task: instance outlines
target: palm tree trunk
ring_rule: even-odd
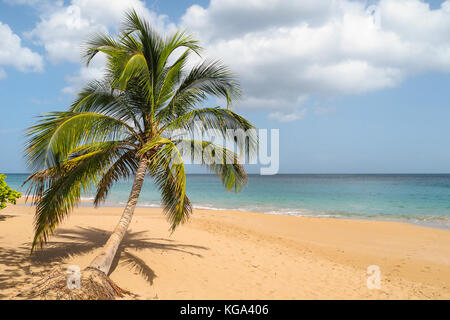
[[[118,224],[103,248],[102,252],[97,256],[94,259],[90,264],[88,268],[94,268],[101,271],[107,275],[108,275],[114,258],[117,252],[119,246],[130,224],[143,184],[148,164],[148,160],[144,156],[139,162],[138,168],[132,188],[129,197],[129,199]]]

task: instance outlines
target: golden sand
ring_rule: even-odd
[[[129,231],[117,256],[110,277],[120,286],[136,294],[142,299],[450,299],[450,231],[421,227],[404,223],[281,216],[235,211],[196,210],[189,222],[170,235],[169,226],[159,209],[137,208]],[[33,233],[33,207],[11,205],[0,212],[0,299],[7,299],[14,296],[23,288],[29,285],[46,271],[58,266],[78,265],[82,270],[98,252],[115,226],[121,213],[121,208],[104,208],[80,207],[59,227],[46,248],[30,256],[29,251]],[[367,289],[367,268],[371,265],[379,266],[381,273],[381,289]]]

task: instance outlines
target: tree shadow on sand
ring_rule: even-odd
[[[0,274],[0,298],[6,297],[2,293],[3,290],[14,288],[18,288],[29,283],[35,277],[61,264],[63,260],[79,255],[85,254],[95,249],[102,247],[110,235],[110,231],[94,228],[77,227],[73,229],[60,229],[56,231],[52,241],[49,241],[47,245],[43,248],[30,255],[31,243],[24,243],[21,247],[16,249],[8,248],[0,248],[0,270],[4,270]],[[128,231],[123,240],[116,255],[111,270],[110,274],[116,269],[119,264],[139,273],[151,286],[157,274],[135,253],[131,253],[125,249],[132,249],[138,252],[145,249],[165,251],[173,251],[191,255],[201,258],[202,256],[199,251],[209,249],[206,247],[179,243],[170,239],[145,237],[146,231],[136,232]],[[37,267],[45,269],[37,273],[31,273],[30,267]]]
[[[13,215],[0,214],[0,221],[5,221],[6,219],[14,217]]]

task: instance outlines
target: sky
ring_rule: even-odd
[[[163,33],[170,33],[179,28],[187,30],[198,38],[205,49],[204,56],[220,59],[238,74],[243,88],[243,97],[233,105],[233,110],[247,117],[257,128],[280,129],[280,173],[450,173],[450,1],[391,0],[369,1],[345,0],[185,0],[181,1],[169,0],[0,0],[0,173],[28,172],[23,158],[24,130],[34,122],[37,115],[66,108],[84,83],[102,75],[103,58],[98,57],[88,69],[80,61],[80,45],[89,35],[98,31],[116,33],[126,10],[132,7],[148,19],[157,30]]]

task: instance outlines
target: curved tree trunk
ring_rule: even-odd
[[[130,194],[129,199],[118,224],[103,248],[102,252],[97,256],[94,259],[90,264],[88,268],[94,268],[101,271],[107,275],[108,275],[114,258],[117,252],[119,246],[130,224],[143,184],[149,159],[143,158],[139,162],[139,164],[134,182]]]

